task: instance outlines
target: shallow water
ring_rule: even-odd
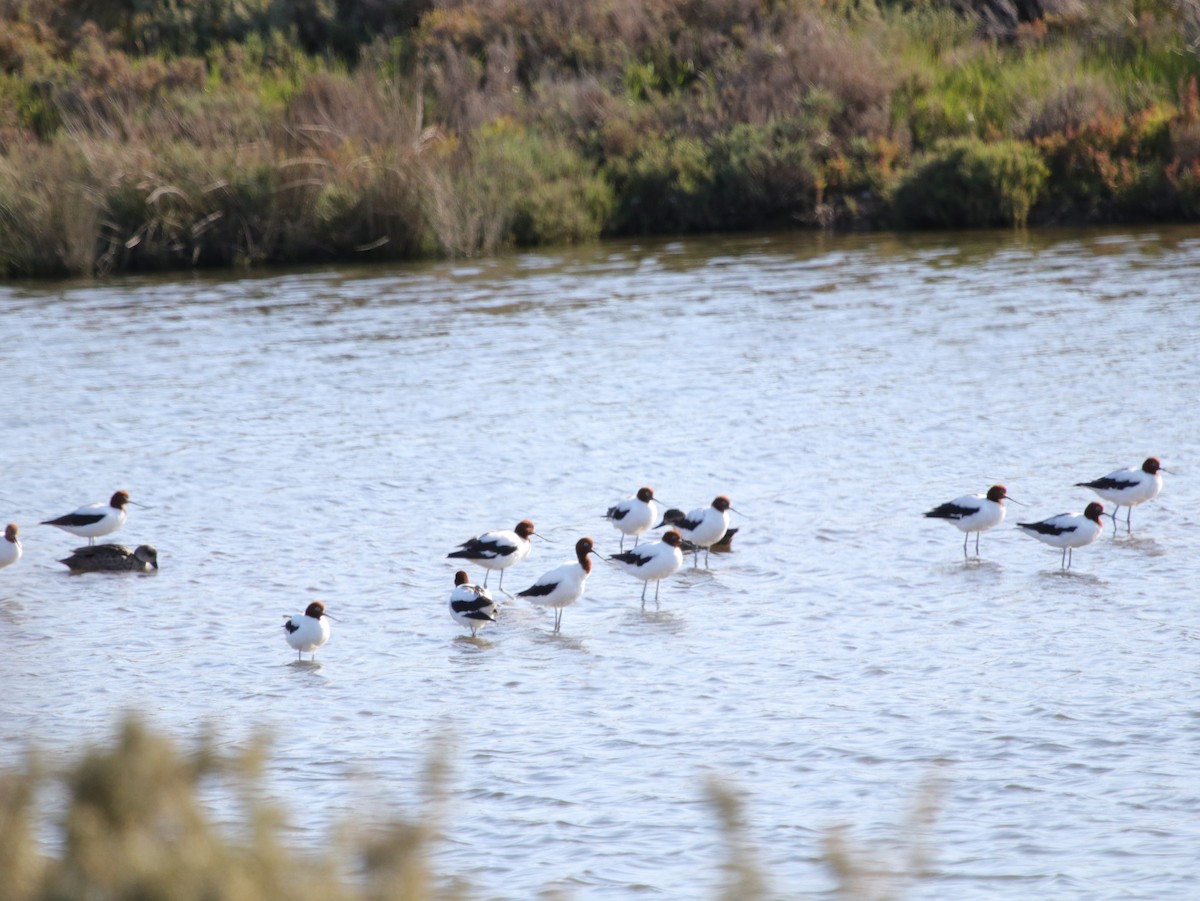
[[[298,826],[297,842],[316,846],[336,823],[418,810],[424,765],[440,742],[448,742],[449,794],[434,868],[484,898],[710,897],[727,853],[706,785],[714,777],[743,796],[747,839],[774,892],[829,894],[836,881],[822,858],[825,835],[840,824],[869,857],[901,858],[915,807],[935,791],[927,870],[911,898],[1167,898],[1194,894],[1200,833],[1196,483],[1199,230],[892,236],[767,235],[600,246],[472,263],[0,287],[3,472],[0,519],[22,525],[25,559],[0,573],[1,764],[16,762],[31,741],[65,758],[112,733],[123,710],[138,710],[186,745],[210,723],[230,747],[267,728],[273,737],[269,787]],[[552,636],[551,613],[517,600],[474,642],[445,610],[455,565],[444,554],[473,534],[531,518],[549,539],[504,578],[514,591],[565,558],[584,533],[612,554],[620,537],[601,517],[607,505],[646,484],[668,503],[692,509],[725,492],[739,511],[734,549],[663,583],[660,605],[639,606],[640,582],[602,565]],[[1059,569],[1059,554],[1018,533],[1013,522],[1081,509],[1092,495],[1072,485],[1153,454],[1170,469],[1163,495]],[[112,540],[157,545],[162,569],[151,576],[71,576],[55,561],[81,542],[39,522],[120,488],[144,504]],[[1022,502],[965,563],[960,532],[919,515],[937,503],[999,482]],[[297,665],[279,623],[319,597],[337,619],[316,664]]]

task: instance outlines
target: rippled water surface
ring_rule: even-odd
[[[31,741],[65,758],[112,733],[123,711],[136,709],[186,745],[210,723],[231,747],[268,728],[274,738],[269,786],[311,846],[342,822],[419,810],[424,765],[440,741],[448,743],[449,791],[434,868],[480,897],[711,898],[722,881],[727,848],[706,785],[714,778],[743,796],[747,843],[779,896],[833,891],[823,840],[838,825],[863,853],[894,863],[906,852],[915,806],[934,804],[926,875],[908,893],[917,898],[1195,898],[1200,840],[1200,570],[1197,466],[1200,231],[947,236],[762,236],[631,244],[424,267],[0,287],[1,519],[22,525],[25,559],[0,573],[0,763],[15,763]],[[554,636],[549,613],[518,600],[475,642],[446,614],[455,564],[444,555],[468,536],[530,517],[549,539],[506,575],[505,588],[522,589],[590,534],[607,554],[619,544],[602,511],[645,483],[673,506],[700,507],[725,492],[739,511],[734,549],[663,583],[660,607],[639,605],[640,582],[600,565]],[[1154,454],[1170,469],[1162,496],[1059,569],[1059,555],[1015,530],[1014,522],[1082,508],[1091,494],[1072,485]],[[158,546],[162,570],[150,576],[69,576],[56,561],[81,542],[39,522],[121,489],[142,503],[115,539]],[[963,562],[960,533],[922,511],[1000,481],[1025,504],[981,541],[981,559]],[[318,597],[338,619],[316,665],[297,664],[279,624]]]

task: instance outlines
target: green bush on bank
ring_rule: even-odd
[[[895,212],[901,224],[911,227],[960,227],[1023,226],[1044,188],[1050,172],[1036,148],[1014,140],[987,142],[974,138],[963,138],[946,142],[929,155],[900,183],[895,196]]]
[[[997,0],[694,2],[683,0],[617,0],[601,5],[544,0],[281,4],[278,0],[154,0],[108,4],[91,0],[27,0],[0,9],[0,276],[82,274],[209,265],[476,254],[623,234],[773,227],[1014,224],[1196,217],[1197,121],[1188,87],[1199,73],[1200,20],[1173,0],[1144,0],[1133,19],[1118,0],[1079,4],[1044,1],[1045,18],[999,25],[1014,7]]]

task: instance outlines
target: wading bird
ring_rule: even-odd
[[[1018,527],[1033,537],[1046,544],[1063,550],[1062,569],[1070,569],[1073,549],[1085,546],[1095,541],[1101,531],[1100,516],[1112,516],[1103,512],[1103,506],[1097,502],[1091,502],[1082,513],[1068,513],[1060,514],[1038,522],[1028,523],[1018,523]]]

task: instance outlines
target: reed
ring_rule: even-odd
[[[447,798],[447,747],[434,747],[424,772],[416,775],[424,793],[421,815],[372,828],[347,824],[318,852],[299,852],[286,840],[291,831],[283,811],[265,798],[262,775],[269,758],[267,741],[259,737],[243,750],[223,751],[213,734],[202,736],[188,753],[132,715],[122,722],[110,743],[91,747],[56,771],[31,751],[21,765],[0,775],[0,901],[62,901],[81,898],[137,899],[141,901],[199,901],[216,897],[230,901],[459,901],[470,896],[468,882],[433,873],[428,861],[438,842]],[[823,860],[835,882],[837,897],[851,901],[898,899],[928,873],[932,830],[940,806],[937,783],[927,782],[897,839],[872,848],[854,847],[844,826],[829,831]],[[717,898],[744,901],[778,897],[747,833],[745,801],[721,781],[709,778],[706,792],[726,846]],[[225,812],[218,823],[211,812],[215,805]]]

